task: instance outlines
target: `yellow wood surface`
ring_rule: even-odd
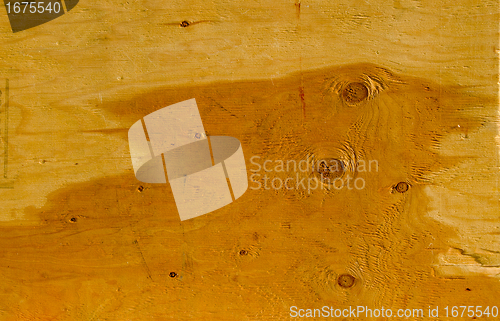
[[[306,308],[362,306],[397,309],[420,308],[427,312],[428,306],[492,306],[498,304],[500,265],[500,232],[498,118],[498,3],[494,1],[234,1],[81,1],[72,11],[44,25],[12,34],[4,7],[0,11],[0,49],[1,131],[2,169],[7,169],[0,183],[0,320],[289,320],[291,306]],[[133,123],[157,109],[195,97],[208,135],[229,135],[240,139],[250,177],[256,166],[249,160],[256,155],[262,161],[340,158],[345,154],[379,162],[377,170],[357,173],[367,184],[362,190],[255,189],[255,182],[241,198],[222,209],[181,223],[169,185],[145,184],[134,178],[126,132]],[[358,103],[346,104],[345,85],[358,82],[371,83],[369,97]],[[356,278],[351,288],[342,288],[337,278],[346,273]],[[284,179],[296,173],[271,172],[268,177]],[[409,183],[409,190],[401,194],[394,189],[399,182]],[[6,124],[6,79],[9,87],[8,130]],[[313,173],[299,173],[300,178],[310,178]]]

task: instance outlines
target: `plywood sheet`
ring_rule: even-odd
[[[336,1],[212,1],[111,1],[97,2],[81,1],[64,15],[33,28],[13,33],[5,10],[0,21],[0,153],[0,275],[0,320],[289,320],[292,306],[307,308],[363,306],[373,309],[424,309],[424,319],[442,319],[445,306],[495,306],[500,289],[500,229],[498,123],[498,3],[494,1]],[[181,223],[169,184],[146,184],[135,179],[126,135],[131,125],[155,110],[195,97],[207,136],[233,136],[241,142],[248,172],[249,188],[238,200],[218,210]],[[342,188],[316,183],[320,177],[342,178]],[[319,166],[322,160],[342,165],[332,172]],[[428,307],[440,307],[440,317],[429,316]],[[306,170],[292,167],[305,163]]]

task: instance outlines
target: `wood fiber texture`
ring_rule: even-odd
[[[211,2],[121,1],[81,2],[67,14],[41,26],[12,34],[5,13],[0,21],[1,141],[3,178],[0,182],[0,320],[290,320],[290,306],[305,308],[364,306],[371,308],[425,309],[429,306],[498,306],[500,263],[498,112],[498,3],[491,1],[409,1],[295,2],[291,1]],[[181,223],[169,184],[143,184],[134,177],[126,135],[131,125],[152,111],[195,97],[208,136],[236,136],[242,145],[249,177],[249,189],[240,199],[216,211]],[[358,179],[363,188],[338,188],[316,183],[322,176]],[[279,162],[308,164],[307,170],[279,170]],[[316,166],[324,160],[342,165],[333,173]],[[292,178],[291,188],[272,188]]]

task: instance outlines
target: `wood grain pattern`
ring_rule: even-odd
[[[9,79],[8,156],[10,189],[0,188],[0,270],[1,320],[288,320],[291,305],[306,308],[363,306],[397,309],[452,305],[495,305],[500,288],[498,106],[498,3],[465,1],[322,2],[264,1],[243,2],[147,1],[80,3],[70,13],[38,27],[12,35],[6,17],[0,21],[0,78]],[[257,155],[260,166],[266,160],[306,160],[310,164],[326,159],[377,161],[377,170],[367,171],[347,166],[342,174],[364,179],[364,189],[315,188],[267,189],[251,180],[249,191],[231,205],[191,220],[180,222],[169,185],[138,183],[133,173],[127,143],[127,129],[141,117],[165,106],[195,97],[208,135],[228,135],[240,139],[249,171],[283,181],[290,177],[307,182],[318,172],[256,172],[251,158]],[[350,279],[337,280],[342,275],[354,276],[353,286],[346,287]],[[395,187],[401,182],[408,184],[408,190]],[[2,104],[0,122],[6,118]]]

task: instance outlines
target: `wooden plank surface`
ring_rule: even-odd
[[[74,9],[51,22],[13,34],[4,11],[0,23],[1,156],[3,175],[0,185],[0,297],[0,320],[289,320],[291,306],[306,308],[365,306],[371,308],[424,309],[428,320],[428,306],[498,306],[500,254],[498,119],[498,3],[494,1],[316,1],[211,1],[111,1],[97,2],[81,1]],[[169,185],[141,183],[134,177],[126,133],[133,123],[157,109],[195,97],[208,135],[231,135],[241,141],[250,179],[248,192],[227,207],[181,223]],[[307,188],[308,179],[322,174],[311,171],[256,171],[264,161],[317,161],[323,159],[377,161],[371,170],[347,167],[342,174],[363,179],[363,189]],[[275,189],[263,180],[267,174],[270,183],[292,178],[307,185]]]

